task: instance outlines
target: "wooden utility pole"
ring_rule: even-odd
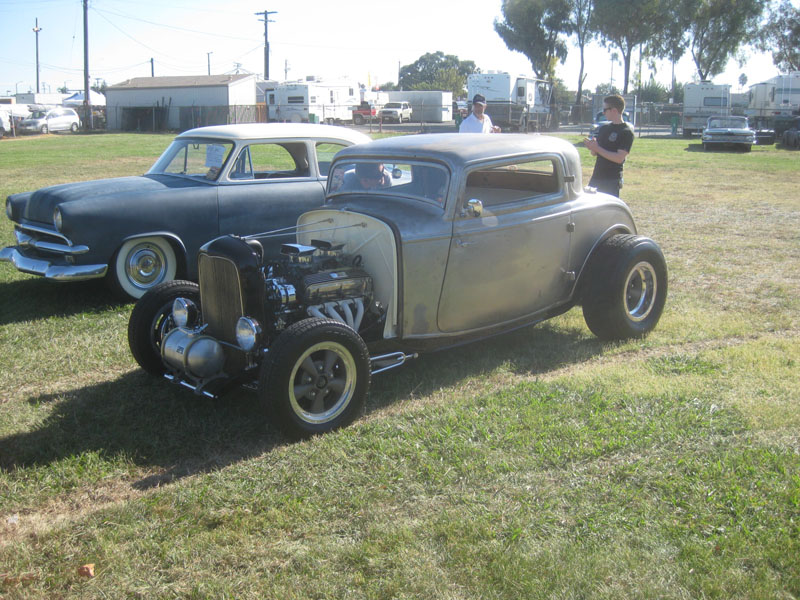
[[[269,53],[268,30],[269,15],[277,14],[277,11],[270,11],[266,10],[260,13],[255,13],[256,16],[263,16],[265,45],[264,50],[264,76],[265,80],[269,80]]]

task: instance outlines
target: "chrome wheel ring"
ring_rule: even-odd
[[[127,278],[132,285],[141,289],[148,289],[164,279],[167,269],[167,260],[161,249],[157,246],[147,241],[133,246],[126,256],[125,265],[125,271]]]
[[[315,344],[306,350],[295,363],[290,376],[288,394],[291,408],[297,417],[310,424],[319,424],[328,422],[334,419],[346,409],[353,397],[355,391],[357,378],[355,361],[350,351],[339,343],[327,341]]]
[[[633,322],[639,322],[645,319],[653,309],[657,293],[657,276],[654,268],[649,262],[643,261],[636,264],[628,274],[623,291],[623,300],[627,315]]]

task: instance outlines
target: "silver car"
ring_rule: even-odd
[[[147,371],[207,396],[217,396],[233,385],[255,382],[272,419],[285,433],[300,437],[324,432],[350,423],[363,410],[371,376],[398,366],[423,352],[461,344],[530,325],[581,305],[588,328],[602,339],[625,339],[647,335],[659,321],[667,295],[667,266],[657,243],[638,234],[630,211],[620,199],[582,187],[579,155],[574,145],[557,138],[523,135],[440,134],[396,137],[343,149],[334,158],[328,180],[326,205],[299,216],[294,243],[284,244],[279,255],[264,254],[264,244],[282,231],[240,237],[224,236],[205,244],[198,253],[199,284],[175,281],[154,288],[138,301],[129,320],[129,344],[136,361]]]
[[[77,132],[81,125],[81,121],[76,111],[70,108],[62,107],[58,107],[47,110],[36,110],[32,111],[31,115],[20,122],[19,130],[23,132],[48,134],[49,132],[62,131],[66,131]]]
[[[756,141],[755,131],[750,128],[746,117],[740,116],[714,116],[707,119],[707,124],[702,133],[702,144],[704,150],[728,146],[733,146],[749,152]]]

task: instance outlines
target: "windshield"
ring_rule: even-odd
[[[227,142],[193,139],[177,139],[169,146],[148,172],[148,174],[165,174],[212,180],[216,180],[233,147],[233,143]]]
[[[328,196],[347,194],[394,196],[418,199],[443,207],[449,182],[449,173],[443,166],[431,163],[417,162],[397,162],[390,160],[378,160],[341,161],[335,164],[329,176]]]
[[[36,119],[40,119],[45,117],[47,112],[38,110],[37,111],[33,111],[30,116],[30,118]]]
[[[742,117],[728,117],[724,118],[715,118],[709,119],[708,128],[733,128],[744,129],[748,128],[748,123],[746,118]]]

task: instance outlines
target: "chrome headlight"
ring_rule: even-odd
[[[61,232],[62,226],[63,224],[61,212],[59,207],[56,207],[53,212],[53,220],[54,226],[57,231]]]
[[[255,348],[259,341],[261,330],[259,323],[254,319],[244,316],[239,318],[236,328],[236,336],[237,342],[242,350],[248,352]]]
[[[190,300],[183,298],[176,298],[173,303],[172,312],[172,316],[175,324],[179,327],[183,327],[192,326],[196,323],[199,312],[196,305]]]

